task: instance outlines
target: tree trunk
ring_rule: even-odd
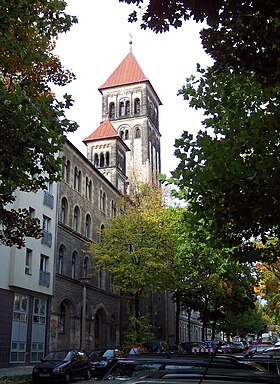
[[[176,307],[175,324],[175,345],[177,346],[179,345],[179,341],[180,335],[179,336],[180,324],[180,313],[181,309],[180,292],[178,291],[176,291],[174,295],[175,299]]]

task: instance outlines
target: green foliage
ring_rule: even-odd
[[[236,311],[231,311],[227,312],[224,320],[218,327],[219,330],[224,332],[232,337],[239,336],[245,338],[249,334],[254,334],[259,335],[266,331],[266,325],[262,318],[262,314],[256,308],[252,308],[240,314],[235,312]]]
[[[56,39],[60,33],[68,31],[73,23],[77,22],[76,18],[65,13],[66,2],[59,0],[51,1],[43,0],[32,2],[25,0],[20,0],[16,2],[0,0],[0,123],[1,127],[0,136],[0,222],[1,226],[0,241],[7,245],[23,246],[25,237],[30,236],[36,237],[40,236],[40,229],[38,220],[30,219],[23,209],[10,211],[9,205],[15,202],[15,190],[31,192],[45,187],[46,176],[49,180],[58,180],[60,172],[60,161],[58,154],[65,140],[66,134],[73,131],[77,128],[77,124],[68,120],[65,115],[65,109],[71,108],[72,102],[70,95],[65,95],[63,101],[56,100],[50,88],[50,84],[64,85],[71,81],[75,78],[73,74],[63,68],[58,58],[52,54]]]
[[[155,339],[155,335],[153,332],[152,326],[150,323],[150,318],[147,316],[142,316],[138,318],[131,316],[129,319],[128,331],[124,333],[124,338],[123,347],[142,345],[146,342],[150,341]]]
[[[120,291],[134,297],[136,304],[136,318],[140,315],[138,306],[140,298],[150,291],[151,287],[157,291],[162,291],[170,286],[174,280],[172,266],[175,253],[175,242],[173,226],[173,222],[171,218],[172,213],[168,207],[163,206],[162,201],[162,193],[160,188],[154,187],[147,188],[144,186],[132,199],[129,203],[125,198],[123,202],[124,209],[122,214],[110,219],[107,223],[105,229],[101,231],[100,242],[97,244],[89,244],[89,249],[93,256],[94,261],[93,265],[94,273],[98,273],[101,270],[106,270],[112,277],[112,283],[115,290]]]
[[[254,71],[262,84],[278,85],[280,80],[279,53],[280,32],[279,5],[279,0],[260,0],[245,1],[215,0],[177,1],[163,0],[159,2],[154,0],[118,0],[130,4],[138,6],[129,16],[130,23],[141,19],[141,28],[148,28],[157,33],[169,31],[170,27],[180,28],[185,20],[193,19],[198,22],[203,21],[207,23],[207,27],[201,30],[202,43],[205,50],[214,60],[214,68],[222,72],[230,67],[236,74],[242,70]]]

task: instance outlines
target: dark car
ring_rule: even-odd
[[[90,369],[89,358],[85,352],[80,350],[73,349],[69,350],[54,351],[49,353],[41,362],[34,366],[32,373],[33,384],[39,383],[54,382],[62,382],[69,383],[71,379],[75,378],[82,377],[86,379],[90,379],[91,375]]]
[[[257,354],[263,353],[266,349],[271,348],[271,344],[253,344],[255,345],[251,345],[244,353],[244,357],[251,357]]]
[[[146,342],[142,345],[151,353],[169,353],[171,352],[167,343],[163,341],[159,340],[154,340],[152,341]]]
[[[91,372],[91,376],[96,378],[100,378],[104,376],[104,375],[122,354],[120,350],[116,348],[108,348],[110,349],[101,350],[97,351],[97,350],[92,351],[89,355]]]

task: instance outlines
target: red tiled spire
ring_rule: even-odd
[[[103,85],[99,87],[99,90],[112,87],[128,84],[131,84],[140,82],[149,81],[144,74],[133,54],[131,48],[128,54],[120,64]]]
[[[85,143],[96,140],[110,138],[119,137],[118,133],[117,132],[111,123],[107,115],[106,119],[102,122],[98,128],[90,135],[83,140],[84,144]]]

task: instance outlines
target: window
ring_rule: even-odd
[[[137,97],[134,101],[134,114],[138,115],[139,113],[140,115],[140,99],[138,98]]]
[[[130,114],[130,102],[127,100],[125,103],[125,116],[129,116]]]
[[[10,361],[14,363],[16,362],[20,362],[21,363],[25,362],[26,348],[26,343],[24,342],[14,342],[14,340],[11,344],[11,350]]]
[[[140,128],[136,128],[135,133],[135,138],[137,139],[141,137],[141,135]]]
[[[60,274],[64,273],[63,272],[63,264],[64,258],[66,251],[64,244],[63,246],[62,244],[59,248],[58,266],[57,272]]]
[[[89,214],[86,215],[85,230],[85,237],[90,238],[91,236],[91,218]]]
[[[64,157],[63,156],[62,163],[62,180],[67,181],[65,182],[69,183],[70,177],[70,161],[68,160]]]
[[[100,167],[104,167],[105,160],[104,159],[104,155],[102,152],[100,155]]]
[[[125,105],[123,101],[121,101],[119,105],[119,114],[120,116],[124,116],[125,114]]]
[[[45,255],[41,254],[40,257],[40,263],[39,284],[48,287],[50,284],[50,272],[48,272],[49,268],[49,257]]]
[[[87,255],[84,259],[83,268],[83,277],[88,277],[89,263],[89,258]]]
[[[76,267],[77,253],[75,250],[72,255],[71,270],[71,278],[74,279],[76,278]]]
[[[112,199],[111,204],[111,217],[117,216],[116,215],[116,201],[115,203]]]
[[[34,219],[35,217],[35,209],[31,207],[29,207],[29,214],[30,218]]]
[[[78,170],[76,166],[75,168],[74,175],[74,189],[76,189],[79,193],[81,190],[81,171]]]
[[[63,224],[67,224],[68,208],[68,202],[66,198],[64,196],[61,201],[61,206],[60,219]]]
[[[99,159],[98,154],[95,153],[94,156],[94,165],[98,167],[99,165]]]
[[[105,160],[106,166],[109,166],[110,164],[110,157],[109,152],[106,152],[105,156]]]
[[[91,202],[92,198],[92,182],[87,176],[86,179],[86,198],[88,198]]]
[[[41,239],[41,243],[49,246],[50,248],[52,244],[52,235],[50,231],[51,227],[51,219],[44,215],[43,218],[43,223],[42,227],[43,231],[43,235]]]
[[[124,139],[127,140],[129,139],[129,134],[128,130],[125,130],[125,132]]]
[[[47,272],[48,272],[48,261],[49,257],[41,254],[40,257],[40,271]]]
[[[65,324],[66,312],[65,305],[61,304],[60,307],[59,319],[58,324],[58,332],[62,334],[66,333],[65,332]]]
[[[46,308],[47,308],[46,304],[46,300],[36,298],[34,299],[33,308],[33,323],[45,324],[46,322]]]
[[[115,103],[113,102],[112,101],[109,105],[109,118],[115,118]]]
[[[106,193],[101,190],[100,191],[100,210],[104,213],[106,214]]]
[[[13,319],[13,320],[23,322],[27,322],[28,308],[28,296],[20,294],[15,293],[14,300]]]
[[[31,272],[32,256],[33,251],[31,249],[27,248],[26,249],[25,266],[25,274],[30,274],[31,276]]]
[[[73,214],[73,224],[72,229],[76,231],[78,231],[79,227],[80,213],[79,207],[77,206],[75,206]]]
[[[32,342],[31,349],[31,357],[30,361],[33,362],[38,362],[43,359],[44,355],[44,343],[40,342],[35,342],[37,343]]]

